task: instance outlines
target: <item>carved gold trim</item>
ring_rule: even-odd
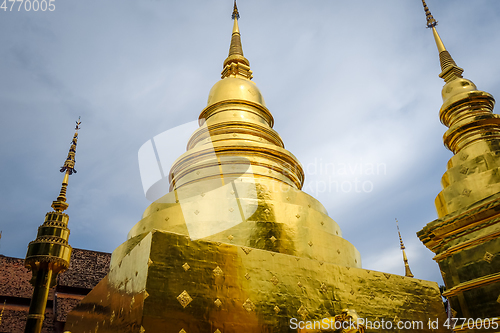
[[[443,252],[435,256],[434,257],[433,259],[438,262],[456,253],[468,248],[482,244],[483,244],[493,239],[499,238],[500,236],[500,232],[495,232],[497,233],[490,234],[483,237],[466,242],[461,243],[455,246],[450,248]]]
[[[446,291],[442,294],[444,297],[448,297],[455,296],[460,293],[482,286],[500,281],[500,273],[496,273],[461,283],[454,287]]]
[[[468,210],[462,212],[455,217],[447,218],[447,216],[436,220],[428,224],[419,232],[417,234],[419,238],[427,247],[435,252],[437,252],[436,248],[440,247],[443,239],[452,235],[460,233],[468,229],[473,228],[487,221],[490,222],[499,219],[499,214],[493,209],[500,204],[500,198],[496,198],[496,199]],[[491,214],[487,212],[491,210]]]

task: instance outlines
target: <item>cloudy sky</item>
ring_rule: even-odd
[[[69,1],[53,0],[55,11],[27,11],[16,4],[12,11],[0,9],[0,147],[1,151],[0,198],[0,255],[25,257],[27,243],[36,238],[36,231],[59,191],[62,175],[58,171],[67,154],[75,120],[81,115],[82,123],[77,152],[77,174],[70,177],[68,196],[71,234],[69,243],[74,247],[110,252],[126,239],[126,235],[148,205],[141,183],[137,155],[142,144],[163,131],[196,119],[205,105],[211,86],[218,81],[230,43],[232,0],[200,0],[184,1],[150,0]],[[306,171],[305,191],[317,198],[341,227],[345,238],[355,245],[361,253],[364,268],[399,274],[404,271],[394,219],[398,218],[413,273],[419,278],[442,282],[432,254],[416,237],[416,232],[436,218],[434,199],[440,190],[440,180],[451,154],[442,144],[442,135],[446,129],[438,120],[442,84],[437,52],[431,31],[425,28],[425,16],[420,0],[285,1],[239,0],[240,27],[245,55],[250,61],[254,78],[275,118],[275,128],[282,137],[288,150],[298,157]],[[433,14],[439,22],[438,30],[452,56],[478,88],[500,97],[500,2],[496,0],[427,0]]]

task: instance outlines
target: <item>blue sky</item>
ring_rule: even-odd
[[[136,154],[142,144],[163,131],[196,119],[206,104],[209,90],[218,80],[230,43],[232,2],[216,0],[177,2],[163,0],[67,2],[56,0],[53,12],[0,11],[0,151],[1,155],[0,220],[0,254],[21,258],[59,191],[62,175],[58,171],[67,154],[75,120],[81,115],[82,123],[76,158],[78,173],[70,177],[68,196],[71,234],[69,243],[74,247],[110,252],[126,239],[126,234],[139,219],[149,203],[144,196]],[[442,145],[442,135],[446,129],[438,120],[443,82],[438,76],[440,71],[437,52],[431,31],[425,28],[425,15],[420,1],[325,1],[240,1],[239,5],[241,16],[239,23],[245,55],[250,61],[254,78],[275,118],[275,128],[284,140],[286,148],[299,158],[306,171],[305,191],[316,197],[342,229],[344,237],[356,246],[361,253],[364,268],[399,274],[404,272],[394,218],[398,218],[413,273],[418,278],[442,282],[432,254],[416,237],[416,232],[436,218],[434,199],[440,190],[440,179],[452,154]],[[464,76],[489,93],[500,97],[500,18],[500,3],[495,0],[428,0],[428,5],[439,23],[438,31],[458,65],[465,69]]]

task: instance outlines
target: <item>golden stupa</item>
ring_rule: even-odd
[[[304,180],[304,173],[298,160],[286,149],[279,135],[272,129],[274,120],[252,78],[249,61],[243,55],[238,22],[239,15],[235,4],[233,15],[234,23],[229,54],[223,65],[222,78],[210,91],[207,104],[199,116],[200,128],[193,133],[187,145],[187,151],[177,159],[170,171],[170,192],[149,206],[141,219],[131,230],[126,241],[113,252],[109,273],[68,316],[65,329],[70,332],[166,332],[183,333],[206,332],[220,333],[239,332],[290,332],[300,328],[317,333],[326,327],[314,329],[305,323],[321,320],[358,317],[374,322],[390,324],[383,332],[398,332],[397,323],[415,323],[411,332],[446,332],[442,326],[432,328],[429,321],[445,322],[446,316],[437,283],[397,275],[362,269],[360,254],[353,245],[343,238],[340,228],[318,201],[301,190]]]
[[[492,113],[495,101],[491,94],[478,90],[473,82],[462,77],[463,69],[458,67],[445,47],[436,29],[437,23],[423,0],[427,18],[427,25],[433,32],[439,53],[442,72],[439,76],[446,82],[442,90],[443,104],[439,113],[441,122],[449,128],[443,136],[444,145],[455,154],[449,161],[441,182],[443,189],[436,198],[435,203],[438,214],[438,219],[428,224],[417,235],[426,246],[437,255],[433,258],[439,263],[446,290],[443,294],[450,301],[452,317],[491,322],[494,317],[500,317],[500,226],[500,116]]]

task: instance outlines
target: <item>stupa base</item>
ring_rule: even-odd
[[[203,240],[191,241],[188,236],[162,231],[154,230],[135,237],[135,244],[119,263],[114,260],[109,273],[68,316],[65,329],[73,333],[94,332],[170,332],[174,333],[215,332],[219,333],[296,332],[300,325],[304,326],[310,321],[332,317],[347,308],[356,310],[359,317],[374,323],[391,322],[394,329],[385,328],[384,332],[398,332],[397,322],[409,322],[422,323],[420,327],[414,327],[411,332],[446,332],[442,325],[446,317],[438,286],[435,282],[424,281],[412,278],[362,269],[342,266],[268,251]],[[439,321],[439,329],[429,329],[429,321]]]

